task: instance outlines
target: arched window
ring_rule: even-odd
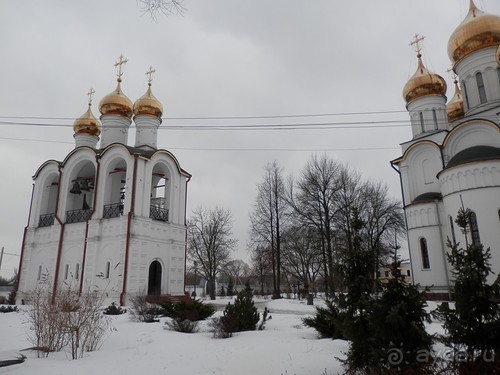
[[[110,275],[110,264],[109,260],[106,264],[105,274],[105,278],[108,279],[109,279]]]
[[[462,81],[462,86],[465,99],[466,109],[470,108],[469,98],[468,95],[467,88],[465,82],[466,81]]]
[[[483,79],[481,72],[477,72],[479,73],[476,73],[476,79],[478,90],[480,101],[481,105],[482,104],[487,102],[486,92]]]
[[[79,278],[79,263],[76,263],[75,270],[75,279],[78,280]]]
[[[69,275],[69,265],[67,264],[66,263],[65,268],[64,279],[67,280]]]
[[[471,211],[469,218],[469,223],[471,231],[471,236],[472,244],[476,245],[480,244],[480,240],[479,231],[476,214],[475,213]]]
[[[420,247],[422,262],[422,268],[425,269],[430,269],[430,265],[428,252],[427,243],[425,238],[421,238],[420,241]]]
[[[38,269],[37,281],[40,281],[41,280],[42,272],[42,266],[40,265]]]
[[[438,130],[438,123],[436,111],[435,109],[432,110],[433,114],[434,128],[436,130]]]
[[[450,215],[449,217],[450,230],[451,236],[451,240],[453,245],[456,245],[456,238],[455,234],[453,218]]]
[[[424,122],[423,113],[421,112],[419,113],[420,119],[421,132],[424,132],[425,130]]]

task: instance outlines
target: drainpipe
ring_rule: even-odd
[[[127,219],[127,228],[126,237],[125,254],[124,267],[123,278],[122,291],[120,295],[120,305],[123,306],[125,301],[126,288],[127,284],[128,271],[129,253],[130,246],[131,228],[131,221],[134,214],[135,207],[136,185],[137,166],[139,154],[134,154],[134,161],[132,186],[131,197],[131,207]]]
[[[439,232],[442,248],[442,252],[443,258],[446,277],[446,284],[448,292],[448,297],[450,301],[451,299],[451,293],[449,279],[448,267],[447,264],[445,247],[443,235],[442,230],[441,220],[440,217],[438,204],[438,200],[434,200],[434,202],[436,209],[438,222]]]
[[[99,155],[96,155],[96,162],[97,166],[96,171],[96,176],[94,186],[94,192],[92,208],[91,213],[86,221],[86,225],[84,243],[81,272],[80,276],[79,295],[81,295],[83,290],[83,284],[85,272],[86,257],[87,251],[87,246],[89,227],[89,222],[94,214],[97,200],[98,186],[99,181],[100,165],[100,160]]]
[[[408,224],[406,214],[406,206],[402,181],[402,178],[400,170],[395,167],[392,161],[390,163],[392,168],[398,173],[399,177],[401,193],[404,212],[405,225],[407,230],[407,240],[409,255],[410,261],[411,277],[412,285],[414,285],[414,275],[412,257],[410,247],[410,242],[408,236]]]
[[[17,289],[19,288],[21,277],[23,260],[24,258],[25,245],[27,233],[28,228],[29,228],[32,210],[33,199],[34,195],[35,184],[33,182],[32,186],[32,190],[30,203],[28,219],[26,227],[24,228],[23,237],[22,241],[20,258],[18,271],[15,283]]]
[[[61,187],[62,173],[63,175],[62,169],[60,164],[58,168],[59,170],[59,176],[57,196],[56,202],[55,217],[60,225],[60,233],[58,245],[55,273],[53,286],[51,303],[54,304],[56,296],[59,273],[60,262],[62,251],[63,242],[64,236],[65,225],[63,221],[59,217],[58,213],[60,198]]]
[[[186,180],[185,197],[185,205],[184,224],[186,229],[185,236],[185,243],[184,270],[185,271],[184,278],[184,284],[183,288],[185,292],[186,289],[186,277],[187,257],[188,238],[187,227],[187,219],[186,221],[187,213],[187,190],[188,192],[187,186],[192,176],[188,176]],[[195,286],[195,293],[196,291],[196,284]],[[196,277],[195,279],[195,285],[196,283]]]

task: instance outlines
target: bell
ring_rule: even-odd
[[[90,191],[90,187],[87,180],[83,180],[80,187],[81,191]]]
[[[79,184],[78,181],[74,181],[72,189],[70,191],[71,194],[79,194],[77,195],[81,194],[81,189]]]

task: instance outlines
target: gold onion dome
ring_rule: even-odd
[[[403,88],[403,96],[407,104],[419,98],[432,95],[445,96],[447,88],[445,80],[437,74],[430,72],[424,65],[421,58],[422,56],[419,52],[417,56],[418,60],[418,66],[416,71]]]
[[[120,115],[126,117],[130,119],[132,116],[132,111],[133,105],[130,99],[125,95],[123,93],[121,89],[121,80],[122,79],[118,78],[118,83],[116,89],[105,97],[101,99],[99,106],[100,113],[103,115],[113,114],[114,115]]]
[[[161,118],[163,111],[162,105],[156,98],[153,94],[151,88],[151,83],[149,83],[147,92],[140,98],[135,102],[133,107],[133,111],[135,115],[149,115]]]
[[[87,134],[95,136],[99,136],[101,132],[101,125],[99,121],[94,116],[91,110],[92,95],[94,92],[92,88],[88,94],[89,98],[88,109],[83,115],[75,120],[73,125],[74,133],[77,134]]]
[[[487,14],[476,7],[473,0],[470,0],[470,5],[468,14],[459,26],[455,30],[451,36],[448,43],[448,54],[451,61],[455,64],[462,60],[466,56],[476,51],[486,48],[496,46],[500,44],[500,17],[495,15]]]
[[[449,121],[453,122],[460,119],[464,117],[464,105],[462,96],[461,91],[458,85],[458,82],[455,78],[454,82],[455,88],[455,93],[453,97],[447,105],[446,110]]]

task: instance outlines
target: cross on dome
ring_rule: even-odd
[[[88,99],[88,103],[90,107],[91,104],[93,99],[93,95],[95,92],[95,90],[91,87],[88,93],[87,92]]]
[[[421,53],[420,53],[422,49],[421,43],[425,38],[425,36],[422,36],[418,34],[415,34],[414,39],[410,42],[410,46],[413,46],[418,55],[421,55]]]
[[[147,70],[146,74],[148,77],[148,85],[151,86],[153,72],[154,73],[157,71],[151,66],[150,65],[148,72]]]
[[[117,69],[117,76],[119,81],[121,81],[121,77],[123,74],[123,65],[125,65],[128,61],[129,60],[122,55],[121,54],[118,60],[114,65]]]

